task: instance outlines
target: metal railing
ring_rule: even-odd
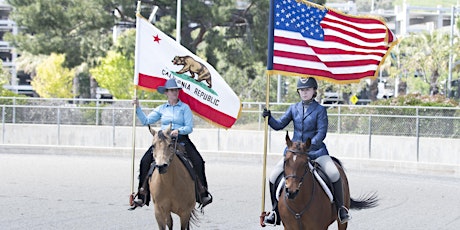
[[[329,126],[328,132],[333,133],[379,135],[452,138],[460,138],[460,107],[452,107],[382,106],[360,105],[323,105],[328,108]],[[133,107],[130,100],[86,99],[52,99],[30,98],[0,97],[2,126],[6,124],[41,124],[115,126],[132,126]],[[243,108],[239,118],[231,129],[252,130],[264,130],[264,120],[260,115],[266,103],[258,102],[242,102]],[[273,116],[277,118],[281,116],[291,103],[271,103],[270,107]],[[157,106],[165,102],[161,100],[146,100],[141,102],[143,110],[148,113]],[[195,115],[194,122],[196,128],[217,128]],[[292,123],[285,130],[293,131]]]

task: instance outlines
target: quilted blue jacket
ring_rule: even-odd
[[[268,123],[273,130],[280,130],[284,128],[292,121],[294,126],[294,134],[292,140],[305,142],[310,137],[312,145],[309,154],[312,159],[315,159],[320,156],[329,154],[325,144],[323,142],[326,136],[328,127],[327,109],[315,101],[312,101],[305,113],[304,111],[302,102],[299,102],[290,106],[286,112],[282,115],[280,119],[276,119],[272,116],[270,116]]]

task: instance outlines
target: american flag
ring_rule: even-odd
[[[338,83],[358,82],[360,79],[377,76],[377,69],[388,53],[389,49],[397,43],[397,39],[384,22],[374,17],[360,17],[347,15],[322,6],[300,0],[272,0],[272,10],[271,25],[269,37],[269,54],[267,68],[269,74],[275,74],[312,77],[316,77]]]

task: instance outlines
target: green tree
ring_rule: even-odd
[[[89,71],[99,84],[102,87],[108,89],[113,96],[118,99],[125,99],[132,98],[133,93],[133,73],[134,63],[130,60],[121,54],[114,51],[109,51],[106,57],[102,58],[100,65],[99,65]]]
[[[400,67],[398,76],[401,76],[401,80],[407,82],[409,87],[415,87],[423,82],[429,90],[428,91],[423,91],[423,87],[412,89],[423,93],[432,95],[443,92],[444,88],[443,82],[446,78],[448,74],[448,65],[450,48],[449,41],[449,34],[437,31],[432,33],[425,33],[413,34],[403,38],[402,39],[399,45],[399,55]],[[414,77],[420,78],[415,80]]]
[[[9,83],[9,74],[5,71],[4,71],[3,67],[3,63],[0,59],[0,86],[2,86]],[[4,88],[5,87],[0,87],[0,96],[15,96],[16,94],[11,91]]]
[[[101,55],[111,46],[111,29],[114,24],[114,17],[112,13],[114,9],[112,1],[108,0],[89,0],[85,1],[63,0],[7,0],[13,7],[11,17],[18,25],[21,29],[17,35],[6,37],[21,51],[27,51],[34,55],[41,54],[49,55],[52,53],[61,53],[66,55],[65,66],[72,68]]]
[[[17,68],[21,70],[25,73],[30,75],[32,79],[35,77],[36,73],[36,69],[39,64],[49,57],[46,55],[34,55],[28,52],[22,52],[21,56],[17,58],[16,63]]]
[[[88,72],[81,72],[89,69],[81,66],[93,66],[99,58],[103,56],[112,46],[112,30],[113,26],[121,23],[130,26],[134,26],[134,20],[136,5],[136,1],[120,0],[38,0],[34,1],[28,0],[7,0],[9,4],[13,6],[13,10],[10,16],[18,25],[21,29],[17,35],[5,34],[4,39],[11,42],[18,50],[21,55],[27,52],[33,56],[48,55],[52,53],[65,54],[66,58],[64,63],[64,67],[73,68],[78,67],[77,74],[75,78],[76,86],[75,93],[88,97],[90,93],[94,95],[96,84],[92,84],[91,77]],[[29,69],[24,72],[35,72]],[[89,90],[90,86],[94,89]]]
[[[53,53],[46,59],[37,66],[36,71],[36,75],[32,81],[31,84],[34,89],[41,97],[48,98],[72,98],[73,96],[72,91],[73,83],[72,81],[75,74],[73,70],[63,67],[65,60],[65,56],[62,54],[55,54]]]

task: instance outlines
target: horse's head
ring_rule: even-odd
[[[149,126],[150,131],[153,136],[153,144],[152,142],[153,148],[153,156],[160,174],[166,173],[168,167],[170,163],[173,158],[175,150],[175,147],[170,135],[171,131],[170,127],[165,130],[161,130],[157,132],[151,127]]]
[[[285,189],[286,196],[290,199],[294,199],[297,195],[303,182],[305,176],[309,171],[308,164],[309,160],[308,153],[311,143],[311,139],[309,137],[305,143],[299,142],[292,142],[287,131],[286,136],[287,151],[284,160]]]

